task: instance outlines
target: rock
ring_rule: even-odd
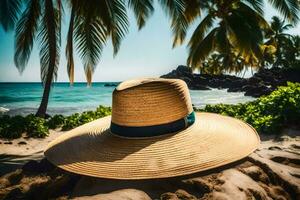
[[[44,158],[39,162],[32,160],[26,163],[22,168],[25,172],[33,173],[40,172],[38,173],[43,173],[48,172],[54,169],[56,167],[46,159]]]
[[[194,74],[193,79],[192,80],[194,84],[196,84],[207,85],[209,83],[209,79],[203,76],[201,76],[198,74]]]
[[[196,84],[198,85],[191,85],[189,88],[189,89],[194,90],[210,90],[210,88],[204,85]]]
[[[193,86],[193,82],[192,81],[189,77],[177,77],[180,79],[186,82],[186,83],[189,88]]]
[[[10,200],[17,199],[25,199],[25,196],[22,192],[20,188],[15,188],[13,189],[9,192],[9,193],[4,196],[3,195],[3,199],[9,199],[7,200],[12,199]]]
[[[175,193],[174,193],[169,192],[162,194],[160,198],[162,200],[180,200]]]
[[[20,145],[25,145],[28,144],[24,141],[21,141],[17,144]]]
[[[243,91],[241,87],[237,87],[235,88],[230,88],[226,91],[229,92],[242,92]]]
[[[193,72],[191,68],[186,66],[181,65],[179,66],[178,66],[176,70],[178,75],[180,76],[184,76],[191,77],[193,76]]]
[[[29,172],[35,172],[40,171],[39,168],[39,163],[35,160],[31,160],[25,164],[22,168],[24,171]]]
[[[125,189],[121,190],[115,191],[105,194],[98,194],[89,196],[85,196],[72,198],[72,199],[77,200],[83,200],[87,199],[98,200],[119,200],[123,199],[130,200],[151,200],[151,198],[145,193],[144,192],[132,189]]]
[[[185,191],[185,190],[180,189],[175,192],[175,193],[178,198],[179,199],[192,200],[196,200],[198,199],[194,196]]]
[[[258,77],[252,76],[254,77],[249,78],[248,80],[248,84],[253,86],[256,85],[263,83],[262,79]]]
[[[300,70],[285,70],[278,68],[265,69],[261,69],[250,78],[244,78],[228,75],[220,74],[222,75],[198,74],[193,74],[192,69],[186,66],[180,65],[174,70],[167,74],[160,76],[163,78],[178,78],[185,81],[190,89],[195,90],[206,90],[210,88],[227,89],[228,92],[245,92],[246,96],[260,97],[260,96],[269,94],[280,86],[286,85],[287,81],[300,82]]]
[[[263,85],[258,85],[260,86],[249,86],[242,89],[246,89],[246,91],[244,95],[247,96],[259,97],[263,95],[267,95],[271,93],[272,91],[271,89]]]
[[[192,78],[193,76],[193,74],[192,69],[186,66],[181,65],[177,67],[176,70],[174,70],[167,74],[161,76],[161,78],[174,78],[185,77]]]
[[[43,159],[39,162],[39,167],[41,172],[46,173],[44,172],[48,172],[56,168],[55,165],[54,165],[51,163],[45,158]]]
[[[4,142],[4,144],[14,144],[10,141],[6,141],[8,142]]]
[[[115,87],[119,85],[115,83],[107,83],[103,85],[105,86],[103,87]]]

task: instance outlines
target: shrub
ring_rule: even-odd
[[[64,129],[64,131],[72,129],[72,128],[77,126],[81,124],[80,121],[80,114],[78,113],[76,113],[72,115],[65,118],[65,122],[62,128],[63,131]]]
[[[201,111],[217,113],[230,116],[241,119],[252,125],[258,132],[263,133],[273,133],[278,132],[285,126],[291,124],[296,124],[300,117],[300,83],[292,83],[288,82],[287,86],[280,86],[277,90],[273,91],[270,95],[261,97],[254,101],[242,104],[232,105],[219,104],[215,105],[208,105],[203,109],[198,109]]]
[[[64,125],[62,126],[62,130],[66,131],[79,126],[86,123],[90,122],[94,120],[111,114],[111,109],[110,107],[100,106],[95,110],[97,111],[87,111],[80,114],[78,113],[76,113],[72,115],[65,118]]]
[[[48,126],[47,128],[45,119],[38,117],[37,117],[33,115],[30,115],[26,116],[26,128],[27,136],[29,137],[33,137],[42,138],[46,137],[49,133]]]
[[[49,129],[55,129],[62,126],[63,124],[64,126],[65,121],[65,117],[62,115],[55,115],[49,119],[46,123],[46,125],[47,125]]]
[[[6,116],[2,116],[0,122],[1,120],[0,127],[0,136],[4,138],[14,139],[17,138],[21,137],[22,133],[26,132],[25,131],[25,121],[24,117],[18,115],[13,117],[11,117],[4,115]]]

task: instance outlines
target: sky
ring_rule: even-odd
[[[113,51],[110,40],[107,44],[102,53],[101,59],[93,75],[93,82],[120,81],[136,78],[145,77],[157,77],[167,73],[174,69],[179,65],[185,65],[188,54],[186,43],[178,47],[172,48],[172,34],[169,20],[158,4],[156,4],[154,13],[147,22],[145,27],[142,30],[138,31],[134,17],[132,12],[128,12],[130,25],[128,33],[122,42],[121,47],[117,56],[113,57]],[[23,73],[20,75],[14,64],[13,58],[14,52],[14,32],[5,33],[0,26],[0,82],[40,82],[40,71],[38,43],[35,43],[30,59]],[[64,20],[62,24],[62,35],[61,54],[57,80],[59,82],[68,82],[68,79],[65,55],[66,35],[68,24],[68,14],[65,8]],[[82,63],[80,57],[75,54],[75,82],[86,82]],[[269,22],[271,17],[279,14],[269,5],[265,5],[265,17]],[[295,35],[300,33],[300,23],[294,28],[288,32]],[[187,42],[196,26],[197,21],[189,30],[187,36],[186,40]]]

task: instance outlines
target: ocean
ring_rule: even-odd
[[[48,107],[48,114],[58,114],[69,115],[73,113],[94,109],[100,105],[111,106],[112,102],[112,92],[115,87],[111,86],[107,87],[104,82],[96,82],[91,87],[87,87],[86,83],[76,83],[70,87],[69,83],[54,83],[50,95]],[[31,113],[35,113],[40,103],[43,91],[42,83],[0,83],[0,113],[4,113],[11,115],[25,115]],[[256,98],[245,96],[242,92],[233,93],[229,93],[224,89],[213,89],[211,90],[190,90],[192,101],[195,107],[203,107],[207,104],[215,104],[219,103],[232,104],[241,103],[254,100]],[[108,84],[113,84],[113,82],[109,82]]]

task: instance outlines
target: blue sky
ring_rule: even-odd
[[[101,59],[95,71],[93,78],[93,82],[114,81],[120,81],[133,78],[142,77],[156,77],[169,72],[181,64],[186,64],[187,52],[186,44],[172,49],[172,35],[169,20],[165,15],[160,7],[156,4],[155,11],[142,30],[138,31],[133,14],[129,11],[129,17],[130,25],[129,32],[126,37],[122,42],[120,50],[117,56],[113,59],[112,51],[112,47],[109,41],[103,51]],[[27,66],[22,75],[20,75],[13,62],[14,48],[14,36],[13,32],[5,33],[0,27],[0,82],[40,82],[40,69],[38,53],[38,44],[35,45]],[[68,78],[66,68],[65,49],[65,41],[68,22],[68,13],[65,13],[63,25],[61,56],[57,82],[67,82]],[[78,55],[75,55],[75,82],[85,82],[83,66]],[[266,19],[270,20],[273,15],[279,15],[268,4],[265,8]],[[300,34],[300,24],[296,28],[289,30],[290,34]],[[196,25],[189,29],[187,40],[188,39]]]

